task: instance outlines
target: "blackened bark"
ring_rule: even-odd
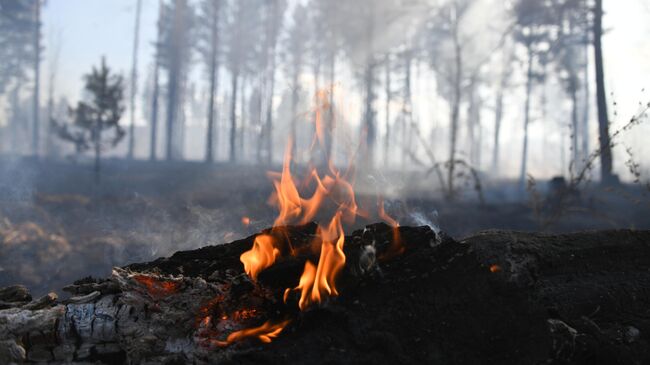
[[[238,82],[239,74],[237,70],[232,74],[231,95],[230,124],[230,138],[229,145],[230,149],[229,160],[234,163],[237,159],[236,146],[237,124],[236,117],[237,119],[237,102]]]
[[[593,35],[595,64],[596,86],[599,133],[599,140],[601,167],[601,183],[606,184],[610,184],[615,182],[615,178],[612,172],[612,159],[611,142],[609,132],[609,125],[605,87],[602,42],[601,38],[603,33],[602,26],[603,9],[602,0],[596,0],[595,5]]]
[[[526,90],[524,114],[523,143],[521,161],[521,165],[519,181],[520,194],[524,192],[526,186],[527,168],[528,144],[528,131],[530,119],[530,102],[532,89],[533,75],[533,53],[532,46],[529,44],[528,49],[527,74],[526,79]]]

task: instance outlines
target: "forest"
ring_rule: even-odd
[[[445,363],[643,363],[650,360],[650,322],[644,305],[650,298],[650,178],[649,113],[650,6],[643,0],[245,0],[0,0],[0,363],[279,363]],[[152,336],[136,341],[143,331]]]

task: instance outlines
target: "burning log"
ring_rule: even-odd
[[[0,312],[0,363],[22,362],[191,363],[217,363],[227,361],[242,363],[483,363],[647,363],[650,359],[650,322],[647,305],[650,300],[650,232],[616,231],[572,234],[557,236],[497,231],[483,232],[459,242],[424,227],[400,227],[398,231],[384,224],[373,225],[345,237],[346,263],[336,280],[339,297],[328,297],[300,312],[298,305],[299,292],[291,292],[286,304],[283,299],[286,289],[296,287],[306,262],[318,262],[316,253],[308,249],[319,229],[314,224],[270,230],[260,234],[290,239],[296,255],[278,256],[275,264],[260,272],[254,282],[246,273],[239,257],[254,246],[256,235],[228,244],[175,253],[172,257],[115,269],[109,279],[83,279],[66,288],[74,297],[58,301],[52,294],[34,301],[23,287],[0,289],[0,302],[6,304]],[[398,236],[404,249],[400,255],[389,255]]]

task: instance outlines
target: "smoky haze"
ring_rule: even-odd
[[[375,195],[386,196],[386,209],[403,224],[426,225],[461,236],[485,228],[564,231],[590,228],[647,227],[650,148],[647,144],[650,71],[647,18],[650,11],[643,1],[583,0],[355,0],[23,0],[0,0],[0,166],[1,230],[0,272],[7,274],[1,283],[24,282],[42,291],[88,274],[103,275],[114,265],[143,261],[180,250],[237,239],[271,225],[275,212],[266,202],[273,188],[265,171],[280,170],[287,144],[293,140],[293,166],[298,173],[310,165],[325,166],[328,158],[341,169],[355,174],[356,190],[363,204],[376,204]],[[322,140],[313,137],[320,129]]]

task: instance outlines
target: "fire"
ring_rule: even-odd
[[[275,338],[290,324],[291,320],[287,319],[276,323],[268,321],[261,325],[232,332],[227,336],[225,340],[214,339],[213,336],[218,336],[218,332],[213,329],[213,317],[209,315],[202,318],[198,324],[199,330],[199,340],[202,345],[224,347],[250,338],[254,338],[264,343],[270,343]],[[220,320],[228,320],[228,316],[224,316]]]
[[[313,265],[310,261],[306,261],[304,270],[298,285],[292,290],[300,291],[299,308],[303,310],[316,303],[321,303],[327,296],[337,296],[338,292],[335,285],[335,279],[345,264],[346,257],[343,251],[344,235],[340,219],[341,216],[340,211],[333,219],[326,230],[319,226],[319,234],[322,240],[319,262],[317,267]],[[286,302],[292,289],[285,289],[284,300]]]
[[[259,235],[255,237],[254,244],[252,249],[243,253],[240,257],[240,261],[244,264],[244,270],[255,282],[259,273],[273,264],[281,252],[274,246],[274,240],[272,236],[268,235]]]
[[[213,343],[219,346],[227,346],[235,342],[241,341],[248,338],[256,338],[264,343],[269,343],[281,333],[290,322],[290,320],[285,320],[278,323],[273,323],[269,320],[260,326],[237,331],[230,334],[225,341],[213,340]]]
[[[255,238],[252,248],[241,255],[240,259],[248,276],[255,282],[260,273],[281,258],[280,247],[289,247],[282,252],[295,253],[287,235],[286,242],[277,238],[282,231],[282,227],[291,224],[305,224],[312,221],[329,222],[325,224],[319,223],[314,241],[314,253],[319,251],[320,255],[317,264],[307,260],[296,287],[285,289],[284,296],[285,304],[292,292],[300,293],[298,307],[303,311],[339,294],[335,281],[347,262],[344,251],[345,235],[342,222],[353,224],[357,215],[365,216],[367,213],[359,209],[355,196],[353,176],[354,168],[352,163],[344,173],[340,172],[330,159],[318,166],[310,166],[301,181],[293,177],[291,167],[293,158],[294,142],[290,137],[285,150],[282,171],[268,173],[275,190],[267,202],[277,208],[278,214],[274,222],[272,235],[260,235]],[[231,333],[225,341],[211,340],[216,345],[225,346],[247,338],[256,338],[266,343],[277,337],[288,324],[289,319],[278,323],[267,322],[257,327],[245,329]],[[316,96],[315,129],[311,150],[318,148],[327,152],[327,134],[332,132],[333,126],[323,124],[322,112],[331,109],[328,92],[318,92]],[[383,200],[380,200],[378,216],[394,229],[394,244],[389,250],[390,255],[400,254],[405,250],[399,238],[399,223],[388,215],[384,209]],[[246,217],[241,219],[244,225],[250,224],[250,219]],[[229,316],[223,316],[222,320],[228,320]]]

